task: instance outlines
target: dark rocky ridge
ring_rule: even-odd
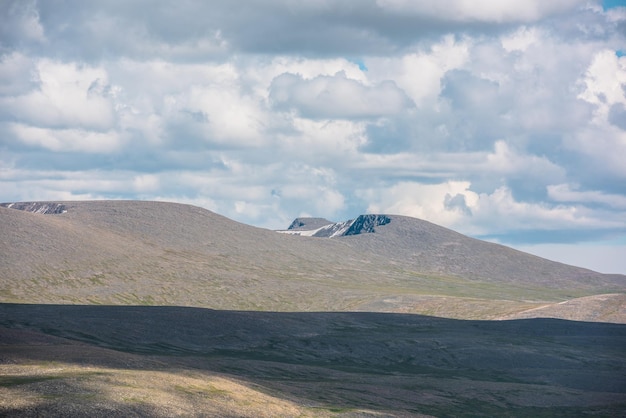
[[[355,219],[352,223],[350,227],[343,235],[347,236],[354,235],[358,235],[364,233],[375,233],[375,227],[389,224],[391,220],[388,216],[384,215],[378,215],[370,214],[368,215],[361,215]]]

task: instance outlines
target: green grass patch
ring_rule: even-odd
[[[142,398],[132,396],[130,397],[124,397],[122,398],[123,402],[128,403],[146,404],[149,403],[149,400]]]
[[[46,376],[0,376],[0,387],[12,387],[22,385],[42,382],[51,380],[60,379],[64,378],[64,376],[58,375],[48,375]]]
[[[221,395],[225,395],[229,393],[228,391],[217,388],[211,385],[202,386],[196,385],[174,385],[175,390],[189,395],[209,395],[214,396]]]

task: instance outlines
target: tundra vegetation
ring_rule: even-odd
[[[0,208],[0,414],[15,416],[339,416],[343,417],[466,416],[618,416],[626,414],[626,276],[602,274],[545,260],[496,244],[476,240],[421,220],[391,215],[356,219],[350,234],[328,237],[298,236],[246,226],[197,207],[162,202],[102,201],[94,202],[43,202]],[[309,226],[319,228],[331,223],[317,218]],[[294,228],[307,231],[306,219]]]

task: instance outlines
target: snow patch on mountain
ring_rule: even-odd
[[[0,203],[0,206],[13,209],[22,210],[28,212],[42,214],[60,214],[68,212],[65,205],[59,203],[45,202],[17,202],[13,203]]]
[[[385,215],[377,215],[370,214],[366,215],[361,215],[355,219],[346,221],[333,223],[323,218],[296,218],[288,228],[287,230],[278,230],[277,232],[286,234],[303,236],[333,238],[342,236],[357,235],[364,233],[374,233],[376,227],[385,225],[391,222],[391,218]]]
[[[309,231],[323,227],[334,223],[324,218],[303,217],[299,217],[294,220],[287,229],[288,230],[296,231],[299,230],[305,231]]]

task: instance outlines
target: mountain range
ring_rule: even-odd
[[[626,276],[603,274],[547,260],[500,245],[471,238],[423,220],[395,215],[362,215],[349,222],[332,223],[321,219],[296,219],[289,229],[280,233],[241,224],[201,208],[173,203],[128,201],[96,201],[92,202],[43,202],[0,207],[2,248],[0,297],[7,302],[46,303],[152,304],[202,307],[217,309],[244,309],[282,311],[369,311],[417,313],[464,319],[499,319],[542,314],[569,319],[625,322],[624,295]]]
[[[604,274],[543,259],[497,244],[480,241],[420,219],[388,214],[365,214],[341,223],[319,218],[297,218],[286,230],[274,231],[245,225],[195,206],[161,202],[125,201],[82,201],[78,202],[24,202],[0,204],[0,414],[19,416],[57,415],[156,416],[187,415],[224,416],[536,416],[621,415],[626,409],[626,275]]]

